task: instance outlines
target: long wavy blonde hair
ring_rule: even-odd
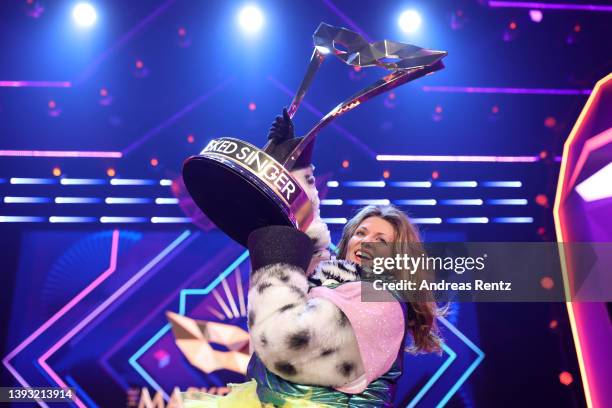
[[[394,227],[395,235],[392,251],[393,255],[410,253],[416,250],[423,252],[420,235],[417,229],[403,212],[392,205],[384,206],[377,206],[372,205],[362,208],[345,226],[338,247],[338,258],[346,259],[349,241],[363,221],[371,217],[379,217],[390,223]],[[437,305],[433,300],[431,293],[424,291],[418,291],[416,297],[412,294],[407,302],[407,325],[414,341],[413,352],[439,352],[441,342],[435,317],[445,314],[445,309],[439,309]],[[425,276],[420,276],[423,272],[418,270],[415,276],[410,277],[406,276],[407,271],[399,271],[395,279],[415,279],[419,280]]]

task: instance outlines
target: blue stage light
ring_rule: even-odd
[[[420,14],[414,10],[407,10],[402,12],[399,18],[398,22],[399,26],[403,31],[407,33],[411,33],[416,31],[420,28],[422,20]]]
[[[72,16],[77,25],[84,27],[90,27],[94,25],[97,19],[97,14],[95,8],[91,4],[82,2],[84,3],[79,3],[74,7],[72,12]]]
[[[238,19],[240,25],[244,31],[252,33],[259,31],[263,25],[264,21],[263,13],[261,11],[257,6],[249,5],[242,8],[239,14]]]

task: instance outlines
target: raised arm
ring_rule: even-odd
[[[308,285],[305,272],[313,252],[313,244],[307,235],[291,227],[274,226],[260,229],[252,233],[248,240],[252,266],[249,295],[248,314],[252,348],[270,371],[290,381],[298,383],[337,387],[347,384],[364,374],[364,370],[357,341],[350,322],[345,315],[332,301],[322,298],[308,298]]]

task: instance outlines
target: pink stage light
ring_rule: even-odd
[[[519,8],[542,9],[567,10],[599,11],[606,12],[612,12],[612,6],[597,4],[575,4],[563,3],[559,4],[551,3],[526,2],[512,1],[489,1],[488,3],[489,7],[496,8]]]
[[[0,150],[0,156],[9,157],[46,157],[69,158],[122,158],[122,152],[102,151],[50,151],[28,150]]]
[[[440,155],[377,155],[376,157],[377,161],[391,161],[424,162],[517,162],[528,163],[540,161],[539,156],[462,156]]]
[[[188,230],[184,232],[172,243],[122,286],[118,289],[92,312],[86,318],[82,320],[72,329],[42,355],[38,359],[38,363],[55,382],[59,386],[64,388],[67,387],[63,380],[59,376],[50,366],[47,362],[50,357],[94,319],[113,302],[119,297],[137,281],[157,264],[168,254],[189,236],[192,233]],[[87,408],[77,396],[73,402],[81,408]]]
[[[564,89],[542,88],[517,88],[495,87],[473,87],[451,86],[423,86],[422,89],[425,92],[436,92],[459,93],[474,93],[497,94],[528,94],[551,95],[590,95],[591,90],[587,89]]]
[[[541,22],[543,18],[543,14],[541,10],[531,10],[530,9],[529,14],[531,21],[538,23],[540,23]]]
[[[68,81],[0,81],[0,87],[32,87],[55,88],[68,88],[72,87],[72,83]]]
[[[119,230],[113,230],[110,259],[108,269],[95,279],[84,289],[65,305],[49,319],[23,341],[3,359],[3,363],[7,368],[24,387],[30,386],[27,382],[16,370],[10,363],[12,359],[36,339],[52,325],[69,311],[85,297],[90,293],[112,274],[116,271],[119,239]]]

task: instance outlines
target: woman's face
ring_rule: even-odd
[[[363,259],[371,258],[373,255],[366,252],[362,252],[361,243],[364,242],[371,242],[373,243],[380,242],[389,244],[394,241],[396,233],[392,224],[380,217],[373,216],[365,219],[357,228],[353,236],[349,238],[346,259],[360,265]]]

